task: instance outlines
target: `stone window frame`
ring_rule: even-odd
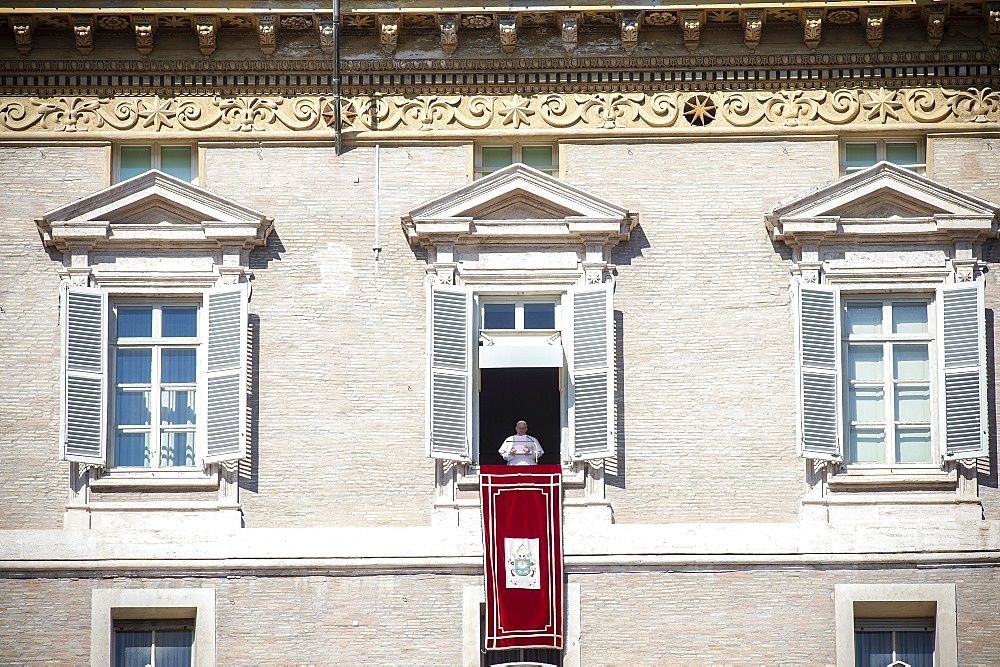
[[[435,287],[467,289],[470,313],[473,293],[504,295],[523,292],[555,298],[576,288],[612,288],[614,268],[609,262],[612,248],[627,239],[638,220],[638,214],[523,164],[516,163],[423,204],[402,217],[401,222],[411,244],[424,249],[429,321]],[[459,518],[463,512],[479,513],[478,466],[466,460],[446,460],[439,458],[435,461],[435,491],[432,521],[435,525],[455,525],[472,517]],[[571,521],[577,516],[586,516],[586,521],[610,523],[612,519],[610,504],[604,496],[604,460],[591,458],[564,464],[564,486],[569,492],[563,502]],[[510,262],[512,252],[526,261]]]
[[[836,667],[855,667],[855,617],[866,618],[868,614],[898,618],[917,617],[926,617],[927,603],[934,604],[935,632],[935,667],[958,667],[957,622],[957,588],[955,584],[836,584],[834,591],[835,615]],[[855,614],[860,607],[861,615]]]
[[[246,319],[250,288],[249,254],[253,248],[265,244],[275,221],[266,215],[159,171],[154,169],[53,210],[35,220],[44,244],[63,260],[59,273],[63,304],[71,291],[85,289],[103,300],[105,336],[110,321],[107,302],[118,299],[198,300],[203,315],[215,294],[241,292],[241,318]],[[64,520],[65,528],[91,528],[95,513],[109,513],[120,521],[140,520],[145,510],[171,514],[179,520],[214,517],[231,529],[242,525],[234,464],[209,462],[203,469],[110,470],[106,460],[70,459],[62,442],[63,457],[70,460],[70,497]],[[160,492],[175,490],[202,492],[217,490],[217,499],[161,502],[98,503],[92,496],[92,490],[124,490]],[[106,426],[110,411],[107,374],[109,346],[104,352],[105,396],[103,412]],[[239,354],[242,377],[246,377],[245,355]],[[241,329],[241,346],[248,344],[246,327]],[[209,339],[207,326],[203,326],[203,339]],[[243,424],[241,440],[250,432]]]
[[[93,589],[91,599],[91,625],[90,664],[95,667],[111,667],[114,620],[193,620],[195,627],[192,666],[197,667],[216,664],[216,589],[212,587],[198,588],[144,589]]]
[[[486,610],[485,590],[482,585],[468,585],[463,587],[462,608],[462,667],[481,667],[484,626]],[[582,584],[569,582],[565,585],[563,661],[561,667],[581,667],[582,606],[581,601]]]
[[[789,265],[792,276],[792,318],[799,341],[799,292],[806,288],[835,288],[847,294],[940,293],[943,287],[983,285],[981,258],[985,239],[997,237],[999,205],[965,194],[894,164],[884,162],[818,187],[803,196],[781,203],[765,217],[771,238],[792,250]],[[951,460],[920,473],[887,466],[881,470],[847,471],[836,456],[810,455],[799,442],[799,453],[812,463],[807,467],[810,492],[804,502],[825,504],[832,501],[825,492],[834,486],[860,491],[931,485],[943,489],[954,489],[956,496],[935,501],[975,505],[979,501],[972,458],[963,465]],[[892,261],[881,260],[877,255],[887,249],[900,255]],[[837,411],[840,424],[844,423],[844,413]],[[797,359],[798,372],[802,374],[801,361]],[[843,399],[838,387],[838,402]]]

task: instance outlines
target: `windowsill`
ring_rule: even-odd
[[[851,470],[843,471],[830,476],[828,480],[829,487],[854,488],[861,488],[895,486],[908,486],[949,485],[954,486],[958,480],[957,469],[943,470],[939,468],[924,468],[888,467],[886,468]]]
[[[585,466],[581,466],[577,469],[574,463],[570,463],[562,462],[562,485],[566,487],[583,487],[585,484]],[[479,464],[466,464],[465,473],[458,476],[457,483],[458,487],[462,490],[477,490],[480,485]]]
[[[91,489],[155,488],[192,488],[217,489],[219,482],[217,472],[206,473],[199,469],[192,470],[171,470],[111,471],[106,473],[98,479],[91,480],[90,485]]]

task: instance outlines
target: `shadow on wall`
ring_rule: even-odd
[[[986,309],[985,314],[986,342],[987,407],[987,422],[989,426],[989,457],[977,459],[977,468],[978,483],[983,486],[996,489],[1000,487],[1000,480],[998,480],[998,445],[997,431],[996,388],[995,347],[995,335],[994,331],[995,315],[993,309]]]

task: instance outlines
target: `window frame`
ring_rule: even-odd
[[[200,180],[199,165],[200,161],[198,144],[193,142],[145,141],[114,144],[112,171],[114,184],[129,180],[121,177],[122,163],[122,149],[136,147],[150,147],[150,166],[148,170],[157,170],[162,171],[162,149],[173,147],[187,147],[191,149],[191,180],[181,179],[199,186]],[[132,178],[141,174],[135,174]]]
[[[109,470],[116,472],[137,472],[167,470],[180,472],[201,470],[197,455],[204,452],[204,422],[203,395],[207,388],[204,361],[207,323],[205,319],[204,297],[150,298],[116,297],[112,296],[109,305],[109,337],[108,382],[109,386],[107,462]],[[163,385],[158,352],[164,349],[196,348],[195,412],[193,461],[191,465],[160,466],[162,436],[165,431],[159,418],[160,400]],[[152,352],[149,405],[150,411],[150,423],[148,427],[150,466],[118,466],[116,459],[116,437],[119,427],[116,413],[117,375],[117,349],[128,348],[150,348]],[[122,306],[153,306],[153,337],[127,337],[123,344],[117,333],[117,309]],[[162,327],[162,310],[164,306],[171,307],[196,306],[197,335],[193,337],[162,337],[162,328],[157,332],[157,326]]]
[[[937,361],[939,334],[937,330],[937,305],[934,293],[903,291],[892,291],[875,294],[867,292],[842,290],[840,299],[842,378],[842,421],[844,469],[877,469],[896,468],[910,470],[940,470],[941,447],[938,415],[940,400],[938,382],[939,367]],[[895,404],[897,382],[893,376],[893,351],[897,345],[904,345],[908,343],[926,343],[928,352],[928,372],[930,448],[930,460],[925,462],[902,463],[895,460],[896,413]],[[851,461],[851,421],[849,350],[852,344],[882,347],[882,371],[884,447],[884,462],[874,463]],[[848,304],[879,303],[882,307],[882,328],[891,328],[891,313],[892,303],[926,303],[927,332],[922,334],[895,334],[890,331],[870,335],[849,333],[846,325]]]
[[[212,587],[198,588],[144,589],[93,589],[91,595],[91,627],[90,664],[96,667],[112,667],[114,632],[115,622],[126,620],[179,622],[194,621],[194,634],[192,666],[214,665],[216,657],[216,590]]]
[[[925,137],[901,137],[897,138],[854,138],[841,140],[839,144],[839,174],[843,176],[856,173],[883,161],[889,161],[887,157],[887,147],[892,144],[915,144],[917,153],[917,162],[907,164],[891,163],[919,174],[925,174],[927,169],[927,143]],[[847,165],[847,145],[875,145],[876,155],[875,161],[870,164],[854,166]]]
[[[558,144],[544,141],[520,141],[518,142],[490,142],[474,144],[473,167],[473,180],[478,180],[510,165],[487,170],[483,165],[482,152],[484,148],[511,148],[512,153],[511,164],[523,163],[523,148],[528,147],[547,147],[551,149],[552,155],[551,164],[534,168],[554,177],[558,177],[560,172]]]
[[[836,667],[855,667],[856,644],[855,639],[855,618],[869,618],[876,615],[891,618],[927,618],[929,605],[933,605],[935,652],[934,667],[958,667],[956,584],[834,584],[836,655]]]

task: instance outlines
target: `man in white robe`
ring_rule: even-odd
[[[507,461],[507,465],[514,466],[535,465],[544,452],[537,439],[527,434],[527,425],[525,421],[518,421],[515,428],[516,434],[511,436],[506,439],[499,450],[500,455]]]

